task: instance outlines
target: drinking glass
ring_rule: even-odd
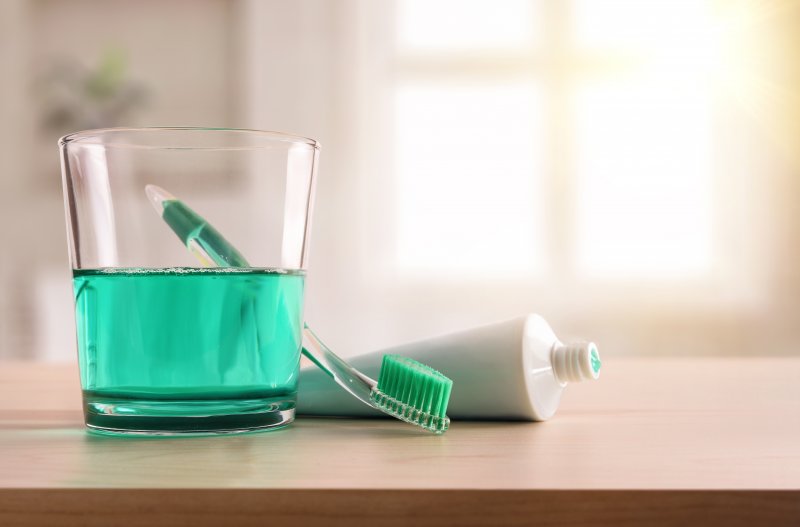
[[[60,138],[60,148],[70,261],[73,270],[76,328],[85,421],[91,431],[120,434],[162,434],[229,433],[276,428],[289,424],[294,417],[303,317],[303,292],[319,145],[312,139],[281,133],[250,130],[191,128],[130,128],[82,131]]]

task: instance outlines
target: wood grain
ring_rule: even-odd
[[[275,432],[239,436],[184,439],[120,439],[89,435],[83,431],[77,372],[74,367],[0,362],[0,525],[217,525],[230,518],[232,525],[248,525],[280,519],[282,525],[299,525],[309,521],[338,526],[356,517],[385,525],[419,524],[580,525],[597,523],[669,525],[743,525],[757,523],[800,524],[800,359],[690,359],[606,360],[602,380],[569,387],[558,415],[548,423],[453,423],[451,430],[438,438],[390,420],[299,419],[291,428]]]
[[[207,489],[158,491],[138,489],[126,490],[95,489],[91,492],[49,489],[8,491],[0,494],[0,525],[11,527],[50,525],[101,527],[121,525],[141,527],[180,526],[195,527],[229,525],[242,527],[272,525],[284,527],[318,525],[346,527],[363,524],[378,526],[513,526],[534,525],[543,527],[560,525],[581,526],[595,525],[672,527],[692,525],[736,527],[757,525],[796,526],[800,508],[796,493],[785,491],[514,491],[469,490],[465,491],[434,490],[430,491],[408,490],[392,491],[360,490],[211,490]]]

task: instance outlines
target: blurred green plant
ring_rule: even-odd
[[[144,106],[148,97],[148,90],[143,84],[129,79],[127,57],[123,50],[116,48],[109,48],[102,55],[96,66],[88,69],[75,61],[60,61],[53,63],[37,81],[38,90],[42,98],[42,125],[49,131],[63,133],[85,129],[132,125],[136,112]]]

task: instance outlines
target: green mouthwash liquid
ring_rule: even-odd
[[[80,370],[87,427],[103,431],[151,433],[190,433],[242,431],[284,425],[293,419],[301,343],[304,272],[248,268],[140,268],[120,269],[74,270],[74,286]]]

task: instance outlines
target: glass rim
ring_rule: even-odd
[[[102,142],[93,140],[119,132],[143,133],[148,132],[220,132],[259,137],[268,141],[304,145],[319,151],[321,145],[318,141],[311,138],[285,132],[238,128],[188,127],[111,127],[107,128],[89,129],[67,134],[59,138],[58,143],[61,148],[74,144],[97,145],[105,147],[119,147],[139,149],[165,150],[170,149],[230,151],[241,150],[257,150],[270,148],[270,145],[202,146],[184,147],[180,146],[139,144],[127,141],[117,142]]]

